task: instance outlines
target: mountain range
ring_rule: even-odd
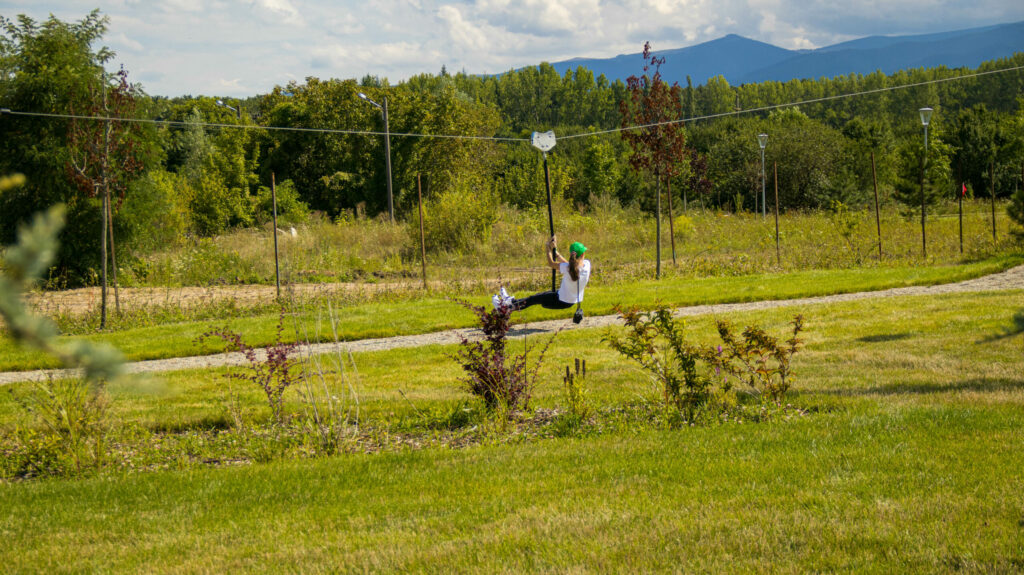
[[[918,35],[890,36],[871,36],[812,50],[789,50],[733,34],[714,40],[688,47],[654,52],[655,56],[667,59],[660,69],[663,79],[670,83],[686,84],[686,77],[690,76],[694,85],[704,84],[709,78],[721,75],[732,85],[769,81],[788,81],[794,79],[832,77],[856,73],[869,74],[878,71],[888,75],[899,70],[926,67],[976,67],[984,61],[1013,56],[1017,52],[1024,52],[1024,21],[955,31]],[[595,76],[603,74],[611,81],[642,73],[642,62],[640,53],[604,58],[576,58],[550,64],[562,75],[566,70],[581,67],[589,68]]]

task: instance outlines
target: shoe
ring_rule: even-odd
[[[503,305],[510,308],[515,300],[515,298],[509,294],[503,286],[500,289],[500,295]]]
[[[492,304],[495,310],[498,310],[502,305],[503,307],[504,303],[501,298],[498,294],[496,294],[492,296]]]

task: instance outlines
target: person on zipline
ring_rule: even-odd
[[[537,304],[547,309],[567,309],[583,301],[585,288],[589,280],[591,269],[590,261],[582,258],[587,249],[581,242],[574,242],[570,247],[570,257],[568,261],[557,252],[556,236],[552,236],[546,245],[545,253],[548,266],[561,272],[562,276],[561,287],[556,291],[547,291],[538,293],[523,299],[517,299],[510,295],[502,285],[499,293],[492,296],[492,303],[496,309],[503,307],[513,311],[518,311]]]

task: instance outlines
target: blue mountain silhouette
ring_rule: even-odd
[[[685,85],[688,74],[694,85],[704,84],[709,78],[721,75],[732,85],[766,81],[786,81],[794,79],[832,77],[854,73],[867,74],[878,71],[888,74],[904,69],[945,66],[950,68],[975,67],[986,61],[1013,56],[1016,52],[1024,52],[1024,21],[970,29],[919,35],[891,36],[871,36],[813,50],[788,50],[733,34],[694,46],[654,52],[655,56],[667,58],[661,69],[663,79]],[[603,74],[611,81],[641,74],[642,61],[640,53],[604,58],[576,58],[551,64],[560,74],[580,66],[590,69],[596,75]]]

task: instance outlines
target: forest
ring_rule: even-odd
[[[0,175],[23,174],[25,184],[0,192],[0,243],[12,243],[20,222],[56,203],[67,204],[68,220],[53,276],[66,285],[88,284],[99,261],[102,214],[107,210],[122,254],[144,254],[159,247],[217,235],[231,229],[267,225],[272,216],[271,187],[275,192],[280,227],[315,216],[332,220],[388,216],[388,166],[384,133],[388,131],[395,218],[402,222],[417,215],[418,181],[430,214],[458,210],[471,220],[490,221],[500,204],[531,210],[546,202],[543,157],[529,142],[531,132],[554,130],[558,143],[548,156],[552,195],[582,211],[599,197],[654,212],[659,197],[683,209],[761,212],[762,160],[757,134],[767,134],[764,157],[769,190],[777,184],[781,211],[868,207],[876,188],[882,201],[899,203],[910,218],[924,207],[957,200],[957,196],[1010,199],[1010,216],[1024,224],[1024,53],[969,69],[938,68],[730,86],[721,76],[701,85],[669,86],[660,80],[656,50],[637,57],[636,77],[614,82],[580,67],[561,76],[547,63],[488,77],[439,70],[392,84],[387,78],[335,79],[308,78],[242,100],[207,96],[149,96],[127,70],[105,71],[115,55],[102,45],[108,19],[96,10],[77,22],[0,18]],[[933,108],[926,138],[918,109]],[[428,249],[458,249],[440,240]]]

